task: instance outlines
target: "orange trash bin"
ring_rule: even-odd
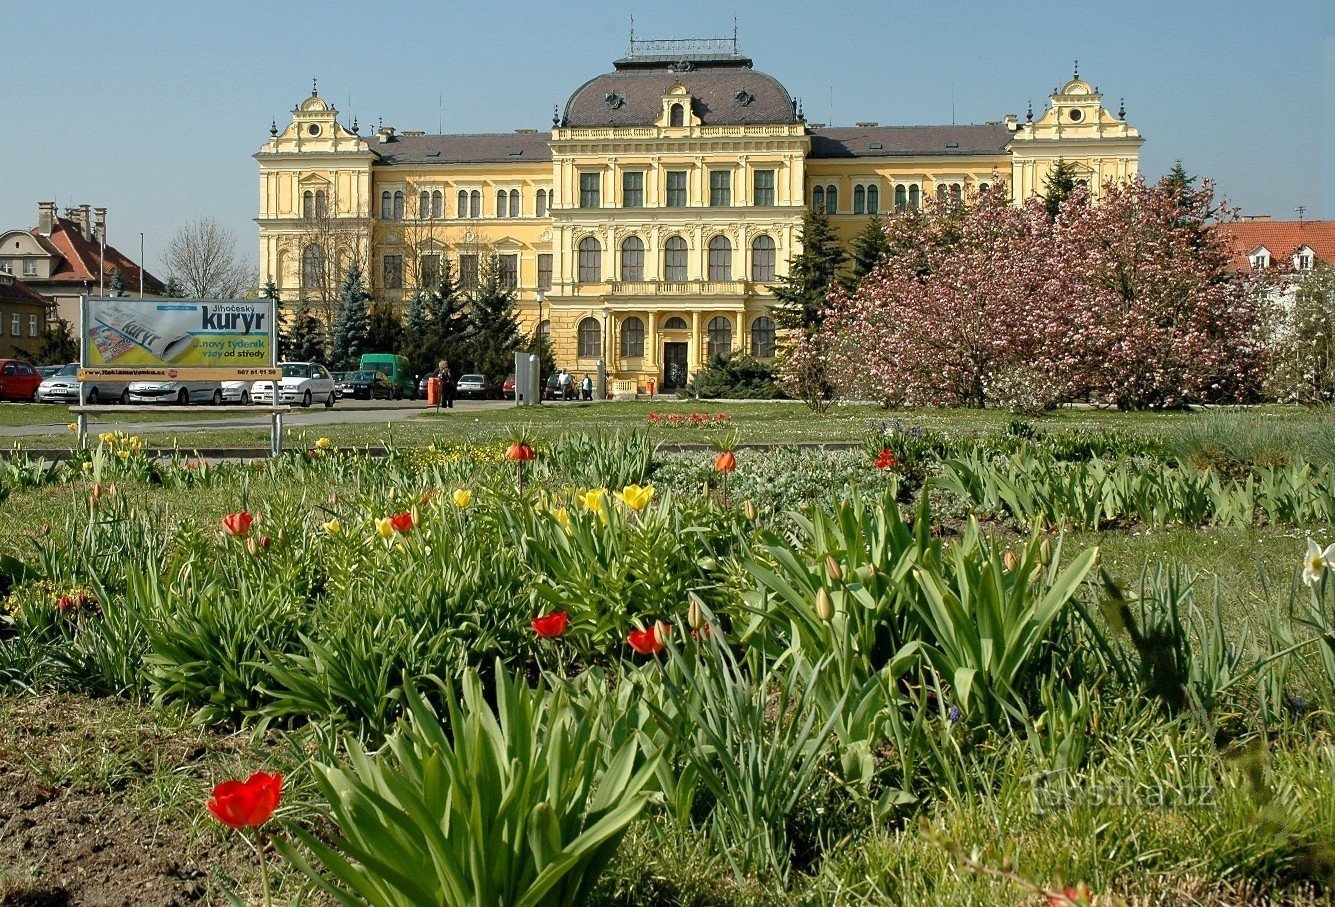
[[[443,398],[443,382],[441,378],[434,376],[427,380],[427,401],[429,406],[440,406]]]

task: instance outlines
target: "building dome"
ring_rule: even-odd
[[[692,112],[704,125],[725,125],[797,122],[792,97],[776,78],[754,70],[750,59],[735,53],[725,54],[664,54],[629,56],[614,63],[615,71],[592,78],[572,94],[566,106],[562,125],[575,128],[608,126],[623,127],[655,125],[662,114],[662,98],[679,84],[693,100]]]

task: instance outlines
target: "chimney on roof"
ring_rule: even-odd
[[[38,208],[39,210],[38,233],[44,236],[50,236],[53,230],[54,222],[56,215],[56,204],[53,202],[39,202]]]
[[[378,129],[377,136],[378,140],[381,144],[396,141],[395,132],[395,128],[391,126],[382,126]]]
[[[107,209],[104,207],[97,207],[93,209],[93,228],[92,232],[94,241],[100,244],[104,244],[106,240],[106,213]]]
[[[81,204],[78,209],[79,215],[79,227],[86,241],[92,241],[93,237],[91,218],[91,206],[87,204]]]
[[[1018,128],[1018,119],[1016,114],[1006,114],[1004,117],[1004,123],[1009,132],[1016,132]]]

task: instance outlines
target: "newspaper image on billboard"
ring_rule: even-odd
[[[120,369],[159,373],[176,370],[218,369],[252,376],[256,369],[271,369],[276,365],[275,314],[272,300],[217,300],[123,297],[84,297],[82,306],[81,367],[105,372]]]

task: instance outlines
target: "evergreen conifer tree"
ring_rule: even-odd
[[[288,348],[286,355],[291,361],[326,363],[325,334],[322,323],[313,313],[306,300],[302,298],[293,316],[291,326],[287,333]]]
[[[165,289],[167,298],[184,298],[186,294],[184,289],[174,275],[169,277]],[[273,283],[271,278],[270,283]]]
[[[1050,218],[1056,219],[1062,206],[1076,190],[1075,167],[1060,157],[1044,181],[1043,204]]]
[[[330,360],[334,368],[355,368],[362,354],[367,351],[366,346],[369,332],[367,302],[370,297],[364,288],[360,264],[355,260],[350,264],[340,289],[340,300],[338,312],[332,330]]]
[[[48,321],[39,339],[39,344],[34,354],[37,364],[45,365],[52,364],[64,364],[78,360],[79,346],[73,335],[70,324],[62,318],[57,317],[54,321]]]
[[[522,341],[515,305],[515,290],[503,280],[497,256],[491,256],[483,267],[478,286],[472,297],[470,309],[471,314],[472,338],[469,344],[469,362],[472,371],[485,375],[494,386],[498,387],[514,370],[514,352],[520,348]]]
[[[429,325],[423,349],[425,354],[424,371],[433,370],[440,359],[450,361],[455,374],[460,374],[467,352],[467,343],[473,331],[473,326],[449,261],[443,261],[438,281],[426,301]]]
[[[286,360],[290,358],[291,352],[291,334],[292,326],[284,316],[285,315],[277,286],[271,276],[266,282],[261,293],[261,298],[269,300],[273,303],[273,316],[276,323],[275,327],[276,353],[279,360]],[[171,284],[169,280],[168,289],[169,296],[171,291]]]
[[[118,297],[123,295],[124,287],[124,281],[119,267],[113,267],[107,288],[108,296],[113,297]]]
[[[885,221],[878,214],[873,214],[866,225],[852,240],[850,257],[852,270],[851,275],[843,281],[850,292],[885,258],[892,252],[892,246],[885,232]]]
[[[372,304],[365,352],[396,353],[400,351],[404,337],[403,324],[395,307],[390,301],[380,300]]]
[[[785,329],[809,329],[819,325],[826,298],[847,258],[832,229],[827,215],[822,211],[808,210],[803,216],[800,238],[803,251],[791,260],[788,271],[772,289],[776,301],[772,308],[772,314],[777,325]]]

